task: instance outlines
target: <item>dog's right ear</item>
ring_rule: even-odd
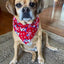
[[[6,7],[9,13],[13,14],[11,15],[16,15],[15,3],[15,0],[8,0],[6,3]]]
[[[44,0],[36,0],[38,1],[37,6],[37,14],[41,13],[44,7]]]

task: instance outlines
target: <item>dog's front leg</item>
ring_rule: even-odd
[[[42,30],[40,28],[38,31],[38,41],[37,45],[38,55],[38,61],[40,64],[44,64],[44,59],[42,53]]]
[[[33,51],[23,50],[32,54],[32,64],[36,59],[36,53],[37,52]]]
[[[12,64],[16,64],[17,62],[19,50],[20,45],[18,41],[15,41],[14,44],[14,55],[13,60],[9,63]]]

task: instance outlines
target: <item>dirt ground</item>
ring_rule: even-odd
[[[12,32],[10,32],[6,34],[0,36],[0,64],[10,64],[8,63],[12,60],[13,56],[13,52],[14,54],[13,49],[13,43]],[[53,52],[55,51],[52,51],[46,48],[45,53],[44,51],[45,64],[64,64],[64,44],[63,43],[59,43],[56,41],[51,39],[48,41],[52,44],[51,45],[56,47],[60,50]],[[17,64],[38,64],[38,63],[37,59],[34,63],[31,62],[31,57],[33,56],[29,53],[24,52],[22,56],[21,58],[20,56],[20,59],[18,63]]]

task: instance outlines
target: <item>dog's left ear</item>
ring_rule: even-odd
[[[6,3],[6,7],[9,13],[11,13],[13,15],[17,15],[15,7],[15,0],[8,0]]]
[[[44,7],[44,1],[42,0],[38,0],[37,7],[37,14],[41,13]]]

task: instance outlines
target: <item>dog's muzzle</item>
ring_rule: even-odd
[[[22,20],[27,21],[31,20],[32,19],[30,15],[30,9],[28,7],[24,7],[22,10],[23,16],[22,15]]]

